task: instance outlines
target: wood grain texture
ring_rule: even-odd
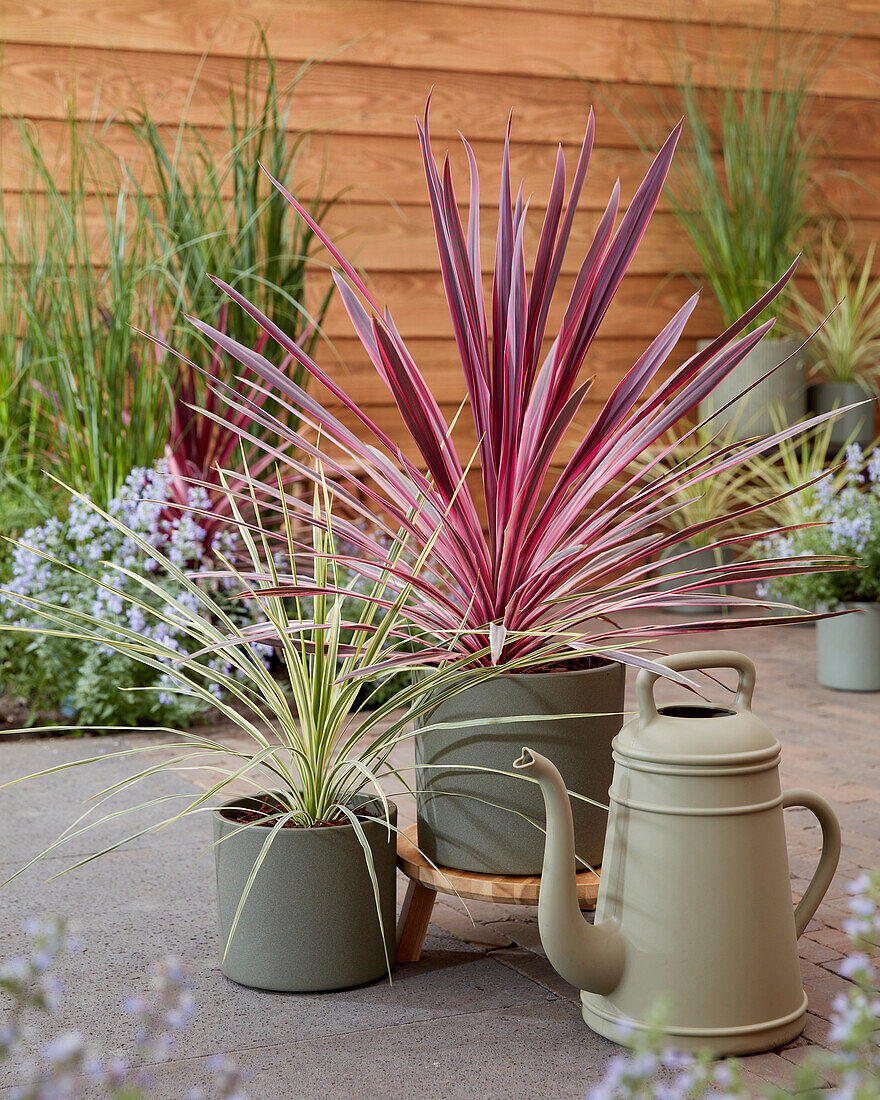
[[[436,891],[423,885],[415,879],[411,879],[408,884],[406,893],[398,919],[397,930],[397,945],[395,963],[413,963],[419,961],[436,899]]]
[[[712,83],[717,69],[708,55],[705,25],[676,24],[669,16],[676,9],[663,4],[660,18],[635,18],[585,12],[553,12],[551,19],[539,7],[506,9],[501,16],[490,8],[424,1],[414,10],[409,0],[289,0],[243,0],[220,12],[214,0],[190,0],[174,7],[149,0],[80,0],[75,5],[52,0],[6,0],[0,20],[0,34],[5,41],[119,50],[127,48],[169,54],[213,54],[239,58],[246,54],[256,22],[268,26],[275,54],[282,59],[299,61],[325,56],[345,44],[345,60],[369,67],[439,68],[451,72],[529,73],[539,76],[557,76],[563,68],[603,81],[661,83],[669,82],[669,56],[683,35],[698,81]],[[824,94],[880,99],[880,82],[869,80],[877,62],[875,41],[853,34],[837,42],[835,61],[818,75],[817,90]],[[719,55],[744,69],[749,65],[754,38],[748,28],[721,24],[716,27]],[[561,43],[566,54],[561,65]]]
[[[496,902],[509,905],[537,905],[540,891],[540,876],[510,876],[485,874],[442,867],[436,870],[417,850],[417,826],[411,826],[398,835],[398,868],[412,880],[438,893],[457,894],[463,899]],[[578,898],[582,909],[594,909],[598,892],[599,876],[593,871],[583,871],[577,875]]]
[[[554,76],[538,77],[525,72],[501,75],[476,70],[470,73],[402,67],[372,68],[350,64],[344,55],[314,67],[297,89],[291,125],[336,133],[414,135],[414,117],[422,113],[429,88],[435,88],[431,119],[434,137],[456,141],[459,130],[472,139],[499,140],[513,108],[513,138],[518,141],[542,144],[580,141],[591,102],[598,112],[597,137],[601,143],[632,150],[633,140],[624,118],[678,119],[675,96],[662,84],[646,86],[635,80],[605,86],[590,72],[576,73],[562,65]],[[102,122],[123,117],[147,101],[157,122],[176,124],[188,107],[187,119],[198,126],[215,126],[230,87],[240,92],[244,85],[245,60],[210,56],[205,59],[184,55],[5,42],[0,65],[3,76],[1,109],[36,119],[65,117],[67,98],[73,96],[77,116]],[[878,159],[877,137],[880,103],[872,98],[822,95],[815,100],[811,126],[833,119],[833,154],[852,159]],[[278,63],[279,87],[293,78],[300,67],[297,63]],[[619,102],[622,118],[607,107],[610,101]]]
[[[321,179],[323,195],[339,195],[346,204],[378,204],[394,217],[388,206],[425,208],[426,188],[414,125],[410,136],[313,132],[301,144],[295,175],[299,196],[312,199]],[[820,158],[816,171],[822,194],[814,197],[812,208],[825,210],[828,206],[857,213],[860,219],[880,219],[880,159],[860,161],[857,177],[841,173],[839,156]],[[647,159],[637,148],[624,149],[596,141],[588,183],[578,204],[581,211],[602,211],[616,179],[621,181],[621,211],[639,184],[647,167]],[[513,178],[524,181],[526,193],[534,195],[530,210],[543,215],[555,160],[556,144],[514,141],[511,145],[511,170]],[[147,194],[155,194],[155,181],[130,128],[122,123],[108,123],[99,130],[104,141],[131,167],[132,175]],[[3,120],[3,154],[0,160],[0,184],[7,195],[32,185],[23,169],[22,144],[14,119]],[[498,209],[494,187],[503,150],[502,142],[478,140],[471,143],[485,183],[480,195],[481,207],[489,214]],[[65,123],[46,118],[35,125],[62,187],[67,186],[66,150],[67,134]],[[462,199],[466,197],[467,163],[459,141],[439,139],[437,153],[448,156]],[[201,132],[219,164],[228,154],[229,140],[221,129],[206,127]],[[579,140],[562,143],[569,167],[572,171],[580,147]],[[160,128],[169,149],[178,138],[177,128],[169,124]],[[660,212],[671,208],[664,194],[657,205]],[[233,184],[226,179],[222,194],[230,195]],[[40,191],[41,180],[32,184]]]
[[[558,291],[560,305],[550,318],[551,333],[577,266],[615,179],[620,178],[624,208],[646,168],[625,120],[644,118],[659,133],[677,113],[669,63],[673,44],[683,32],[697,80],[713,86],[718,78],[708,61],[714,19],[720,50],[731,59],[748,57],[751,25],[772,22],[773,5],[757,0],[633,0],[439,0],[242,0],[224,9],[207,0],[182,0],[173,6],[156,0],[6,0],[0,7],[0,115],[21,114],[40,129],[48,149],[62,143],[68,98],[78,119],[92,119],[118,154],[129,159],[136,149],[126,121],[145,103],[171,140],[183,117],[202,129],[212,150],[225,147],[218,125],[230,90],[241,93],[256,20],[266,24],[282,87],[309,57],[323,58],[296,87],[290,129],[311,131],[297,167],[297,189],[310,199],[324,170],[324,194],[345,193],[328,218],[328,228],[366,272],[379,303],[387,304],[450,417],[465,393],[437,263],[414,122],[434,86],[431,125],[438,157],[448,148],[460,198],[466,197],[467,181],[458,130],[470,138],[482,170],[483,266],[491,269],[498,170],[508,112],[513,108],[512,170],[534,196],[526,245],[533,252],[559,141],[572,167],[591,102],[597,113],[597,143]],[[850,213],[861,252],[880,232],[880,0],[781,0],[780,25],[790,32],[821,32],[823,45],[834,50],[812,108],[811,125],[831,124],[816,175],[823,189],[818,206]],[[583,373],[598,376],[583,413],[592,416],[620,376],[695,289],[689,279],[670,274],[695,265],[689,242],[663,200],[586,360]],[[385,427],[396,417],[337,300],[328,314],[319,359]],[[0,181],[8,211],[14,213],[23,182],[14,123],[3,121]],[[694,340],[719,332],[720,316],[707,291],[669,368],[694,351]],[[316,268],[314,294],[325,284],[326,269]],[[100,237],[100,205],[96,202],[93,223]],[[136,178],[147,179],[143,166],[134,166]],[[464,431],[462,453],[474,443]]]

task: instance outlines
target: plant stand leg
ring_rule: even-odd
[[[409,881],[397,928],[397,940],[396,963],[418,962],[419,960],[436,898],[436,892],[413,879]]]

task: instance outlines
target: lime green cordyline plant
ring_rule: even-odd
[[[819,252],[809,267],[819,293],[819,302],[815,305],[797,289],[792,294],[791,321],[806,335],[815,333],[808,346],[812,366],[825,382],[844,384],[856,382],[872,393],[880,371],[880,277],[872,277],[875,244],[870,244],[861,270],[844,245],[836,242],[829,230],[825,232]]]
[[[847,480],[844,466],[846,445],[839,449],[831,446],[831,436],[834,426],[834,421],[829,421],[794,437],[780,441],[776,449],[768,454],[754,456],[748,463],[748,473],[763,499],[771,501],[762,507],[762,511],[773,523],[781,528],[789,526],[795,527],[815,517],[814,510],[816,483],[825,478],[836,494],[843,488]]]
[[[709,462],[716,451],[734,456],[746,446],[733,438],[729,430],[714,434],[708,426],[699,427],[685,442],[666,432],[655,448],[638,457],[632,469],[645,471],[646,481],[659,486],[668,482],[670,502],[678,506],[662,515],[658,524],[661,530],[673,533],[698,528],[687,539],[691,546],[701,548],[713,546],[720,538],[731,540],[761,528],[761,520],[751,507],[767,498],[757,492],[753,471],[747,466],[733,465],[702,481],[689,480],[681,475],[689,469],[696,474],[702,465]]]

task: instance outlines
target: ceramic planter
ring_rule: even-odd
[[[732,551],[728,546],[715,549],[703,548],[694,548],[687,557],[673,562],[664,562],[662,559],[673,556],[688,549],[689,544],[683,543],[676,549],[671,548],[663,553],[658,569],[659,576],[666,576],[692,570],[713,567],[719,564],[728,565],[732,562]],[[727,611],[726,606],[718,605],[712,606],[695,606],[686,604],[669,606],[663,609],[674,613],[692,615],[702,615],[712,611]],[[660,586],[664,592],[676,587],[681,583],[679,579],[672,579]],[[717,586],[707,591],[727,596],[729,590],[723,586]]]
[[[533,743],[557,762],[569,789],[606,804],[612,771],[611,742],[623,723],[625,668],[611,662],[595,669],[503,675],[468,688],[425,715],[419,724],[497,719],[493,725],[417,731],[415,739],[419,847],[437,864],[481,873],[527,875],[541,873],[544,833],[520,814],[540,823],[544,817],[539,787],[512,776],[511,762],[525,743]],[[601,859],[607,815],[605,811],[573,799],[576,855],[592,865]],[[505,722],[505,717],[591,713],[601,717]],[[464,770],[461,764],[500,770],[508,775]]]
[[[713,422],[713,430],[720,428],[723,422],[729,422],[733,438],[739,440],[771,434],[775,429],[773,411],[781,418],[782,426],[790,425],[804,418],[807,410],[803,355],[778,369],[739,399]],[[701,421],[731,401],[775,366],[797,351],[801,342],[794,340],[776,340],[765,338],[700,402],[698,414]],[[710,341],[703,340],[697,344],[701,351]]]
[[[853,610],[853,614],[816,621],[817,653],[817,679],[822,686],[843,691],[880,691],[880,602],[852,602],[841,604],[839,609]]]
[[[225,959],[224,951],[238,904],[269,830],[241,825],[228,816],[229,806],[253,807],[253,799],[239,798],[218,807],[213,814],[218,901],[219,949],[222,973],[239,984],[275,991],[306,992],[348,988],[374,981],[387,975],[386,957],[366,857],[351,824],[304,829],[283,828],[277,833],[253,883]],[[396,835],[379,822],[364,821],[363,829],[369,843],[380,888],[384,930],[390,958],[394,960]],[[381,804],[368,803],[378,817],[382,815]],[[392,823],[396,822],[396,808],[392,807]]]
[[[830,430],[830,448],[838,449],[848,442],[854,433],[854,441],[864,448],[870,445],[874,437],[874,403],[863,405],[833,419]],[[814,413],[823,414],[867,399],[869,395],[865,391],[858,383],[832,383],[826,382],[810,387],[810,404]]]

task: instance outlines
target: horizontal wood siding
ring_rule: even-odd
[[[513,109],[511,168],[535,197],[527,243],[533,249],[559,142],[572,170],[591,102],[598,116],[595,151],[559,292],[564,295],[615,179],[620,178],[624,207],[644,172],[645,160],[610,101],[657,119],[676,110],[670,83],[670,58],[682,34],[698,80],[710,85],[716,80],[709,49],[714,32],[726,58],[748,58],[751,28],[772,19],[773,5],[764,0],[690,0],[686,26],[675,17],[686,7],[671,0],[375,0],[240,0],[228,7],[209,0],[76,0],[4,0],[0,14],[3,113],[20,113],[40,127],[49,148],[61,140],[67,100],[73,96],[77,117],[100,125],[121,155],[133,156],[134,143],[122,120],[144,101],[172,138],[183,113],[219,145],[218,106],[242,82],[256,21],[266,26],[282,84],[310,59],[319,59],[296,90],[290,126],[311,131],[300,161],[297,183],[303,196],[310,197],[323,170],[325,193],[343,193],[327,225],[368,274],[379,301],[387,302],[443,406],[453,412],[464,391],[443,296],[413,119],[434,87],[431,124],[437,154],[449,149],[460,197],[467,195],[465,164],[457,136],[459,129],[472,140],[482,172],[483,264],[489,274],[495,229],[492,211],[505,126]],[[819,170],[829,205],[850,214],[860,251],[879,235],[880,213],[880,0],[782,0],[778,20],[790,32],[817,31],[834,54],[819,79],[812,117],[831,124]],[[695,263],[692,248],[663,200],[591,351],[585,370],[597,376],[590,412],[694,288],[678,271]],[[320,356],[384,425],[395,417],[337,302],[325,324],[333,345]],[[5,125],[0,180],[9,209],[14,210],[22,183],[13,126]],[[706,291],[671,366],[692,351],[696,339],[717,332],[720,314]],[[463,430],[461,448],[474,443]]]

